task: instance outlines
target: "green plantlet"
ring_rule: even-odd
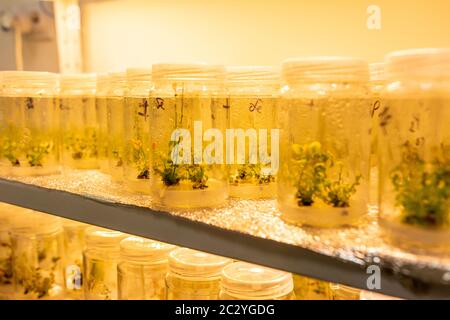
[[[236,185],[240,183],[251,183],[264,184],[268,184],[275,181],[274,176],[270,175],[265,175],[262,173],[261,164],[245,164],[243,165],[238,165],[237,168],[236,173],[230,177],[230,183]]]
[[[87,129],[83,135],[73,133],[68,135],[66,139],[65,146],[66,150],[70,152],[73,159],[78,160],[92,157],[96,157],[98,153],[97,148],[97,135],[94,129]]]
[[[352,195],[356,192],[356,188],[360,183],[361,175],[357,176],[353,183],[347,183],[343,180],[342,175],[343,166],[341,165],[337,181],[328,181],[325,183],[325,187],[323,191],[323,198],[324,202],[334,207],[341,208],[349,207],[349,202]]]
[[[202,190],[207,188],[206,182],[208,181],[208,178],[203,167],[197,164],[195,164],[187,167],[186,167],[188,175],[187,179],[192,182],[192,188],[195,189],[202,189]]]
[[[28,163],[31,167],[41,167],[43,164],[43,160],[51,151],[53,147],[52,143],[50,142],[39,142],[35,144],[37,145],[32,145],[27,148],[26,156]]]

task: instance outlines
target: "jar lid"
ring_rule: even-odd
[[[425,48],[423,49],[413,49],[393,52],[386,56],[385,60],[386,64],[386,70],[388,78],[392,80],[415,77],[422,79],[440,80],[441,79],[450,79],[450,48],[445,49],[431,48]]]
[[[278,84],[280,80],[280,73],[278,68],[270,66],[230,66],[226,68],[226,80],[227,84],[241,84],[251,82],[266,84]]]
[[[5,203],[0,203],[0,229],[9,228],[10,228],[12,223],[13,223],[16,216],[23,212],[29,211],[26,209],[12,205]]]
[[[110,249],[119,250],[120,241],[127,237],[127,235],[121,232],[107,229],[93,226],[87,228],[85,232],[85,238],[86,246],[93,247],[101,247],[105,249]]]
[[[128,81],[146,81],[150,82],[152,79],[152,68],[128,68],[126,71],[126,76]]]
[[[225,72],[225,67],[218,65],[210,65],[201,63],[187,64],[167,64],[163,63],[161,64],[154,64],[152,67],[153,73],[152,71],[153,80],[156,81],[164,80],[173,81],[203,81],[207,82],[212,81],[219,81],[223,80]]]
[[[97,76],[93,73],[79,73],[77,74],[62,74],[60,78],[60,85],[61,91],[65,91],[65,90],[69,91],[73,90],[82,91],[91,91],[96,89],[96,80]]]
[[[58,85],[58,75],[54,73],[46,72],[24,71],[3,71],[1,76],[2,80],[2,84],[3,88],[44,88],[57,89]]]
[[[124,239],[120,242],[121,259],[126,260],[149,263],[161,261],[167,261],[169,253],[177,247],[169,244],[156,241],[139,237],[132,236]]]
[[[376,292],[364,290],[362,290],[360,294],[360,300],[402,300],[401,298],[393,297],[381,294]]]
[[[370,63],[369,65],[370,77],[370,81],[379,82],[385,81],[386,80],[385,71],[385,63],[383,62],[378,62],[376,63]]]
[[[287,295],[292,292],[294,288],[292,274],[278,270],[260,266],[244,262],[235,262],[225,267],[222,272],[222,278],[221,285],[223,289],[228,294],[239,299],[257,299],[268,300]]]
[[[12,226],[12,230],[14,234],[45,234],[57,232],[59,230],[61,230],[61,222],[60,218],[54,216],[39,212],[27,209],[23,209],[15,213],[14,216]]]
[[[96,80],[97,78],[96,85],[96,89],[97,93],[101,92],[105,92],[108,91],[109,87],[109,73],[97,73]]]
[[[223,267],[230,263],[230,259],[194,250],[186,248],[180,248],[173,251],[169,254],[169,265],[171,272],[178,274],[182,277],[195,278],[219,278]]]
[[[319,57],[309,57],[289,59],[284,61],[282,65],[282,78],[287,84],[292,83],[316,81],[323,82],[367,82],[369,79],[368,63],[363,60],[354,58],[346,57],[323,56]]]

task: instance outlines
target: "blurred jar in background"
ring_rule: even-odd
[[[165,278],[168,271],[168,255],[175,247],[175,246],[155,241],[137,237],[129,237],[121,241],[120,246],[120,261],[118,265],[118,296],[119,300],[166,300],[166,289]]]
[[[82,285],[83,283],[83,252],[85,244],[85,231],[88,226],[87,224],[82,223],[72,220],[64,219],[62,222],[64,233],[64,252],[63,267],[65,278],[65,287],[68,297],[75,299],[83,299],[84,293]]]
[[[95,103],[96,105],[96,113],[98,124],[98,157],[99,167],[102,172],[107,173],[109,172],[108,153],[108,138],[107,115],[107,102],[106,102],[110,84],[109,81],[109,75],[106,73],[97,74]]]
[[[324,281],[319,280],[298,275],[294,274],[293,276],[294,286],[294,290],[296,299],[301,300],[331,300],[332,296],[329,283]]]
[[[57,109],[55,104],[58,93],[58,76],[52,73],[42,72],[7,71],[2,73],[3,86],[0,97],[0,173],[17,176],[23,176],[46,175],[59,173],[58,140],[58,124]]]
[[[271,170],[271,157],[272,151],[271,130],[276,128],[276,119],[277,103],[280,86],[279,71],[273,67],[253,66],[245,66],[241,67],[227,67],[226,79],[227,97],[226,105],[229,106],[230,117],[229,128],[234,129],[243,129],[249,136],[242,139],[246,152],[239,152],[239,137],[234,145],[235,164],[229,166],[229,174],[230,196],[240,198],[247,198],[251,199],[276,197],[276,173]],[[262,131],[267,133],[267,138],[263,139],[261,135]],[[275,143],[277,153],[278,151],[278,139]]]
[[[136,192],[146,194],[150,194],[151,190],[150,180],[150,157],[151,153],[150,132],[150,115],[151,111],[150,98],[150,93],[152,89],[152,78],[151,69],[127,69],[127,78],[128,88],[125,94],[124,131],[125,135],[124,148],[124,172],[125,182],[130,189]]]
[[[292,274],[256,265],[243,262],[235,262],[225,267],[222,272],[221,285],[221,289],[219,299],[224,300],[295,300],[295,295],[293,289],[294,288]]]
[[[450,49],[419,49],[395,52],[386,57],[386,69],[387,83],[383,98],[385,104],[379,115],[379,142],[380,224],[390,241],[408,250],[421,251],[448,251],[450,247],[450,166],[450,117]]]
[[[13,257],[12,261],[13,279],[15,294],[15,298],[20,299],[60,299],[64,298],[64,277],[62,263],[64,250],[63,245],[63,232],[59,218],[54,217],[35,212],[30,210],[15,219],[14,225],[11,232],[12,246],[12,253]]]
[[[123,72],[114,72],[109,74],[109,89],[106,100],[107,108],[107,121],[108,143],[108,159],[109,167],[108,171],[114,181],[123,181],[124,171],[123,173],[124,127],[124,95],[127,83],[126,80],[126,74]]]
[[[96,103],[96,78],[95,74],[71,74],[61,76],[60,103],[59,102],[62,143],[62,157],[63,165],[69,168],[76,169],[97,169],[99,165],[98,162],[98,150],[99,128],[97,120]]]
[[[333,283],[330,286],[333,300],[359,300],[360,296],[361,290],[347,286]]]
[[[281,150],[280,170],[278,177],[278,201],[283,219],[290,223],[320,227],[337,227],[357,223],[367,212],[369,189],[370,130],[370,105],[371,101],[368,91],[368,66],[366,62],[356,59],[340,57],[316,57],[287,60],[283,65],[283,79],[285,84],[280,102]]]
[[[185,248],[180,248],[171,252],[169,256],[169,272],[166,277],[167,291],[167,300],[217,300],[219,297],[221,272],[224,267],[232,261],[222,257]]]
[[[403,299],[396,297],[389,296],[377,293],[372,291],[362,290],[360,296],[360,300],[403,300]]]
[[[83,279],[83,284],[85,295],[85,299],[90,300],[117,300],[117,266],[120,255],[120,241],[126,238],[126,234],[116,231],[95,227],[87,227],[85,236],[86,246],[83,255]]]
[[[223,89],[224,68],[220,66],[213,66],[202,64],[155,64],[153,68],[152,75],[155,87],[151,94],[151,108],[152,112],[150,118],[151,127],[150,131],[152,147],[151,163],[152,167],[152,193],[155,203],[163,207],[191,208],[200,207],[211,207],[223,204],[228,196],[228,182],[223,158],[220,154],[224,147],[220,145],[220,137],[214,138],[218,135],[224,135],[228,117],[228,108],[225,104]],[[208,131],[211,136],[202,141],[203,133],[208,129],[217,129]],[[215,141],[219,144],[216,154],[214,151]]]

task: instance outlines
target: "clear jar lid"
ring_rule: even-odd
[[[257,299],[266,300],[275,299],[290,294],[294,289],[292,274],[285,272],[252,264],[243,262],[236,262],[225,267],[222,272],[222,279],[221,284],[222,288],[227,294],[239,299]]]
[[[368,63],[363,60],[347,57],[321,56],[323,57],[309,57],[289,59],[284,61],[282,65],[282,78],[287,84],[291,84],[314,81],[321,82],[367,82],[369,79],[369,74]]]
[[[28,89],[46,89],[52,91],[58,91],[59,81],[58,74],[46,72],[22,71],[5,71],[0,74],[2,74],[1,79],[3,90],[12,89],[19,89],[23,90]]]
[[[393,297],[385,295],[378,293],[372,291],[362,290],[360,294],[360,300],[402,300],[401,298]]]
[[[146,82],[150,83],[152,79],[152,68],[130,68],[126,70],[126,75],[128,83],[141,82]]]
[[[175,246],[169,244],[156,241],[139,237],[132,236],[124,239],[120,242],[120,251],[122,260],[147,263],[152,263],[166,261],[168,260],[168,256],[171,251],[175,249]]]
[[[61,93],[89,94],[95,93],[96,89],[96,74],[92,73],[81,73],[77,74],[62,74],[60,80],[60,85]]]
[[[109,86],[110,91],[114,92],[121,91],[125,90],[127,86],[127,76],[126,72],[111,72],[107,75],[109,75],[109,80],[110,88]]]
[[[9,229],[14,218],[16,214],[20,214],[20,212],[27,211],[27,209],[15,206],[5,203],[0,203],[0,230],[4,230],[4,228],[8,228]]]
[[[22,234],[26,235],[31,234],[48,234],[53,233],[59,231],[62,227],[60,218],[51,215],[31,210],[25,209],[15,213],[13,220],[12,226],[12,230],[14,234]]]
[[[279,84],[280,80],[280,73],[278,68],[270,66],[230,66],[226,68],[226,81],[227,85],[240,85],[250,83],[265,85],[275,85]]]
[[[106,94],[109,90],[110,81],[109,80],[109,74],[107,73],[99,73],[97,74],[96,89],[96,93],[97,95]]]
[[[85,232],[85,238],[86,246],[92,248],[97,248],[115,250],[119,251],[120,246],[120,241],[121,241],[128,236],[121,232],[102,228],[93,226],[87,228]]]
[[[373,82],[383,82],[386,80],[385,71],[385,63],[383,62],[378,62],[376,63],[370,63],[369,65],[370,77],[370,81]]]
[[[193,278],[220,278],[221,272],[224,266],[225,266],[231,262],[231,260],[223,257],[210,254],[186,248],[180,248],[173,251],[169,254],[169,263],[170,271],[182,277]]]
[[[154,81],[175,81],[207,82],[212,82],[223,81],[225,72],[225,67],[218,65],[211,65],[199,63],[194,64],[157,64],[153,65],[152,70],[152,76]]]
[[[442,80],[450,80],[450,49],[424,48],[426,49],[413,49],[394,52],[386,56],[385,60],[386,64],[386,71],[388,79],[393,81],[397,80],[414,78],[428,80],[433,80],[437,81]]]

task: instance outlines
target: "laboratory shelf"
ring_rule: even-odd
[[[440,254],[410,254],[390,245],[386,242],[376,222],[376,210],[371,210],[366,218],[359,226],[339,229],[324,229],[300,228],[283,222],[274,200],[243,201],[230,200],[223,207],[214,209],[174,210],[167,211],[159,209],[153,204],[149,196],[131,194],[124,185],[111,181],[109,177],[97,171],[74,171],[58,175],[44,177],[0,178],[0,201],[54,215],[153,239],[288,271],[306,276],[343,284],[367,290],[367,282],[373,283],[369,277],[379,271],[381,275],[381,288],[376,292],[399,297],[413,299],[450,299],[450,255]]]

